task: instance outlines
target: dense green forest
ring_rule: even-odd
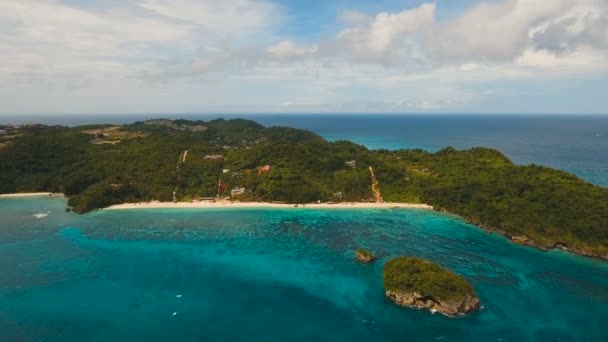
[[[577,253],[608,258],[608,189],[593,185],[565,172],[535,165],[517,166],[496,150],[481,148],[459,151],[448,147],[436,153],[419,150],[371,150],[347,141],[328,142],[314,133],[285,127],[264,127],[252,121],[219,119],[214,121],[156,120],[121,126],[98,125],[75,127],[44,126],[6,127],[7,134],[0,136],[0,193],[45,191],[60,192],[69,197],[69,204],[76,212],[85,212],[119,203],[155,200],[166,201],[188,201],[206,198],[228,198],[232,200],[296,203],[358,201],[373,200],[369,167],[374,169],[384,201],[422,203],[456,214],[487,229],[497,229],[526,243],[542,248],[565,247]]]
[[[386,262],[383,268],[383,285],[386,290],[404,293],[409,293],[416,292],[424,296],[431,296],[436,300],[442,302],[460,301],[468,297],[476,297],[475,291],[469,283],[462,277],[437,264],[424,259],[413,257],[397,257]]]

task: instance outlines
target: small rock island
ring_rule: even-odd
[[[481,309],[479,300],[470,284],[462,277],[436,264],[424,259],[413,257],[398,257],[388,261],[383,267],[383,280],[386,296],[397,304],[402,306],[426,309],[452,317]]]
[[[356,254],[356,258],[359,262],[364,263],[366,264],[371,263],[377,260],[377,257],[369,251],[364,249],[357,249]]]

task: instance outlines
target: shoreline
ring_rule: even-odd
[[[0,194],[0,198],[13,198],[32,197],[40,197],[44,196],[53,197],[64,197],[64,195],[59,193],[41,192],[38,192],[34,193],[22,193],[4,194]]]
[[[134,203],[125,203],[114,205],[100,209],[109,211],[118,210],[173,209],[290,209],[415,209],[437,211],[434,207],[426,204],[404,203],[371,203],[353,202],[337,203],[333,204],[325,203],[297,204],[272,203],[260,202],[235,202],[223,200],[223,201],[166,202],[157,201]],[[608,255],[604,256],[594,252],[585,251],[578,248],[566,248],[555,246],[542,246],[524,236],[512,236],[505,231],[500,229],[490,228],[481,224],[474,223],[467,220],[459,215],[443,210],[438,211],[459,217],[464,221],[490,234],[497,233],[509,241],[513,244],[536,249],[544,252],[557,249],[562,250],[570,254],[603,261],[608,261]],[[64,198],[64,194],[59,193],[41,192],[35,193],[24,193],[0,194],[0,199],[7,198],[18,198],[41,197]],[[522,243],[522,239],[528,242]]]
[[[325,203],[299,204],[287,204],[256,202],[242,202],[220,201],[215,202],[207,201],[183,202],[166,202],[152,201],[143,203],[127,203],[115,205],[102,209],[105,210],[122,210],[145,209],[170,209],[174,208],[185,209],[191,208],[196,209],[213,209],[236,208],[240,209],[253,208],[271,208],[275,209],[282,208],[323,209],[397,209],[401,208],[433,210],[433,207],[425,204],[403,203],[362,203],[356,202],[329,204]]]

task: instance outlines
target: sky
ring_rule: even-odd
[[[413,0],[47,0],[0,0],[0,115],[148,113],[533,113],[608,114],[608,0],[437,0],[433,2]]]

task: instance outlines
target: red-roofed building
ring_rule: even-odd
[[[262,175],[272,170],[271,165],[265,165],[258,169],[258,174],[261,175]]]

